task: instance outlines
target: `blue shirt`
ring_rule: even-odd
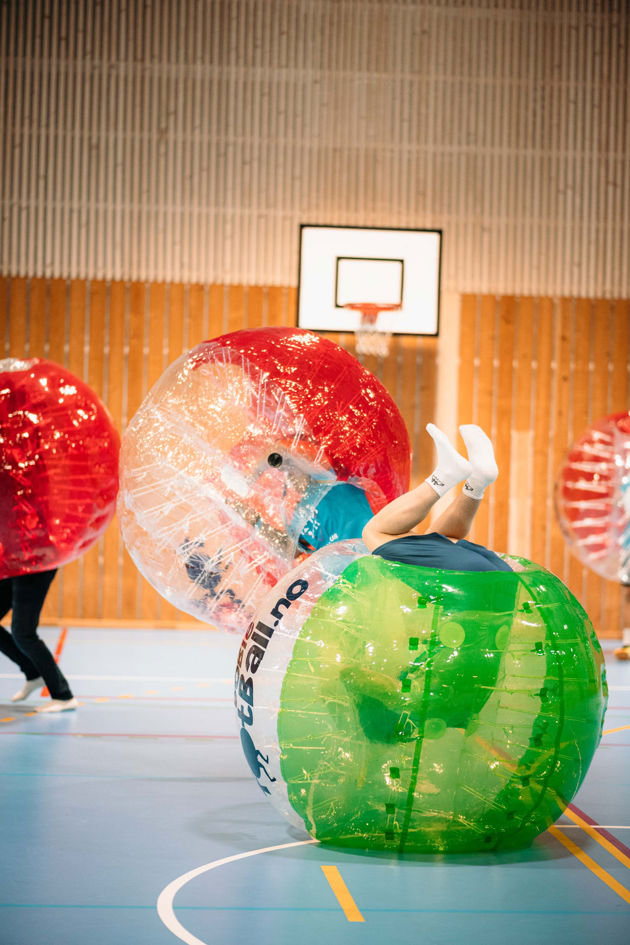
[[[314,514],[304,527],[299,540],[303,547],[306,543],[315,550],[333,542],[347,539],[360,538],[364,527],[374,514],[362,489],[348,483],[338,483],[331,488],[317,506]]]
[[[411,535],[393,539],[377,547],[372,553],[387,560],[424,567],[458,571],[512,571],[511,567],[493,551],[464,539],[453,542],[440,533],[431,533],[424,535]]]

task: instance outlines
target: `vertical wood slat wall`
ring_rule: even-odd
[[[531,558],[560,576],[583,604],[601,637],[618,637],[630,614],[623,612],[621,586],[596,575],[570,552],[555,518],[553,500],[555,481],[567,449],[596,419],[629,409],[630,303],[626,300],[561,299],[465,295],[461,297],[460,350],[458,422],[477,422],[493,437],[500,473],[477,517],[471,538],[490,547]]]
[[[0,83],[5,88],[0,124],[0,270],[20,275],[243,284],[289,284],[294,280],[300,223],[441,228],[446,235],[441,285],[448,291],[612,296],[626,293],[630,278],[630,152],[628,103],[630,24],[628,0],[242,0],[198,0],[79,3],[5,1],[0,4]]]
[[[628,408],[630,344],[629,333],[630,305],[628,301],[462,295],[458,377],[458,423],[478,422],[494,437],[501,475],[479,511],[472,538],[495,548],[530,557],[559,575],[584,604],[601,636],[619,636],[622,621],[619,586],[598,577],[569,553],[555,521],[552,502],[555,475],[567,447],[594,419]],[[150,387],[178,355],[203,340],[244,327],[296,324],[296,289],[291,287],[204,285],[0,277],[0,357],[44,357],[65,365],[89,384],[108,405],[118,429],[123,431]],[[44,619],[49,622],[167,626],[200,625],[165,602],[143,579],[127,555],[115,520],[102,538],[83,558],[62,568],[45,605]],[[388,359],[366,358],[365,365],[379,377],[399,405],[409,431],[414,454],[413,483],[429,474],[433,455],[427,452],[424,426],[437,415],[437,338],[394,337]],[[353,352],[353,335],[332,335],[333,339]]]

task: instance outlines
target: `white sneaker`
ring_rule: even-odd
[[[74,696],[70,699],[66,700],[56,700],[54,699],[37,709],[37,713],[48,713],[72,710],[76,709],[79,705],[78,701]]]
[[[28,698],[32,692],[39,688],[41,688],[45,685],[44,680],[41,676],[33,680],[27,680],[22,688],[11,697],[11,702],[19,702]]]

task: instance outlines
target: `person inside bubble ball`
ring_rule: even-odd
[[[73,695],[67,680],[59,668],[52,653],[37,633],[40,613],[57,568],[35,573],[27,573],[0,580],[0,621],[12,610],[11,633],[0,626],[0,651],[20,667],[26,678],[24,685],[12,696],[11,702],[25,701],[37,688],[47,687],[51,697],[50,701],[39,708],[37,712],[58,712],[76,709],[79,703]]]
[[[437,452],[437,465],[431,475],[416,488],[392,501],[366,523],[361,536],[370,552],[389,561],[422,567],[458,571],[514,571],[512,567],[496,553],[481,545],[466,540],[486,488],[497,478],[498,470],[491,442],[482,429],[475,425],[462,425],[460,430],[468,451],[468,461],[457,452],[444,433],[433,424],[428,424],[426,429],[434,441]],[[343,684],[352,694],[364,734],[372,741],[399,742],[414,740],[424,728],[423,704],[408,703],[401,707],[399,684],[425,672],[424,657],[422,653],[396,679],[377,670],[353,668],[340,674]],[[479,688],[469,706],[454,706],[446,721],[449,726],[464,731],[491,695],[499,668],[498,661],[493,668],[488,663],[485,685]],[[463,490],[434,523],[433,530],[425,534],[419,534],[413,530],[422,523],[438,500],[460,482],[464,482]],[[509,581],[497,597],[506,613],[511,613],[514,605],[514,585]]]
[[[370,552],[387,560],[433,568],[464,571],[513,571],[508,563],[486,547],[466,540],[486,488],[497,478],[498,470],[491,441],[479,426],[470,424],[459,426],[468,454],[468,460],[460,455],[443,432],[430,422],[426,428],[433,440],[437,451],[437,465],[429,477],[416,488],[392,501],[369,520],[363,529],[362,537]],[[464,482],[463,490],[433,524],[433,530],[419,535],[413,530],[422,523],[438,500],[460,482]]]

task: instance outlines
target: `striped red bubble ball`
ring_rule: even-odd
[[[584,432],[568,451],[558,476],[555,493],[555,502],[557,517],[565,538],[573,553],[595,572],[607,579],[630,585],[630,411],[605,416]]]
[[[42,359],[11,359],[0,360],[0,578],[48,570],[65,564],[83,554],[103,533],[114,513],[118,484],[119,437],[108,411],[98,397],[85,383],[61,365]]]
[[[275,327],[233,332],[200,344],[171,364],[147,395],[123,435],[118,517],[125,546],[142,575],[175,607],[219,628],[243,634],[265,593],[294,566],[300,555],[339,537],[360,537],[364,523],[389,501],[409,489],[410,443],[403,416],[382,383],[339,345],[303,329]]]

